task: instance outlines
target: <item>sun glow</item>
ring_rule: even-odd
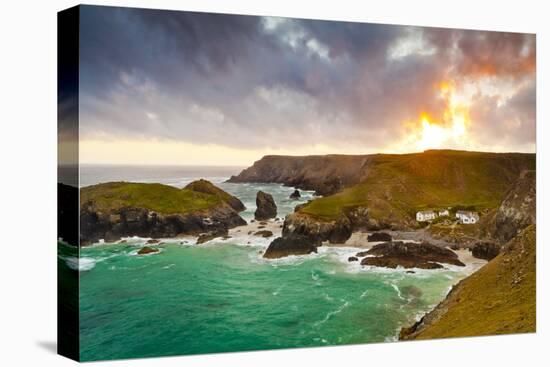
[[[418,121],[412,123],[413,130],[410,138],[417,149],[422,150],[442,148],[451,148],[457,146],[464,146],[467,141],[468,126],[470,125],[469,108],[469,104],[466,99],[457,94],[454,82],[444,82],[439,85],[440,96],[443,100],[445,108],[439,120],[426,113],[422,113]]]

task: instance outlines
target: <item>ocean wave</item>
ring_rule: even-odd
[[[65,261],[68,267],[74,270],[81,271],[88,271],[95,267],[97,260],[87,257],[66,257]]]
[[[405,300],[405,301],[407,300],[403,297],[399,287],[395,284],[391,283],[393,284],[390,284],[392,288],[396,291],[398,298],[402,299],[400,300]]]
[[[328,312],[323,319],[315,323],[315,326],[319,326],[323,324],[329,320],[334,316],[340,313],[352,303],[350,301],[346,301],[341,305],[336,309],[336,310]]]

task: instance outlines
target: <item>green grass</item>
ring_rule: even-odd
[[[80,197],[81,204],[92,203],[97,211],[109,211],[125,207],[136,207],[143,208],[165,214],[186,213],[210,208],[219,204],[223,201],[219,196],[198,192],[188,189],[180,189],[170,186],[154,183],[142,183],[113,182],[81,188]]]
[[[412,219],[416,211],[430,208],[453,207],[468,207],[478,210],[497,207],[511,184],[518,176],[521,169],[534,169],[536,156],[525,154],[502,154],[450,151],[431,151],[417,154],[397,155],[377,155],[372,158],[366,175],[360,184],[346,189],[336,194],[315,200],[300,211],[321,219],[332,220],[338,217],[345,207],[368,206],[373,219],[390,215]]]
[[[507,249],[477,272],[462,281],[442,304],[446,311],[440,318],[422,330],[416,335],[415,339],[426,339],[450,337],[459,337],[516,333],[535,332],[536,328],[536,231],[535,226],[531,226],[510,242]]]
[[[227,202],[236,199],[232,195],[215,186],[215,185],[208,181],[203,179],[199,179],[188,184],[184,189],[192,190],[193,191],[213,195],[217,197],[221,200]]]

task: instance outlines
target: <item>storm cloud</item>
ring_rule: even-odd
[[[112,140],[123,139],[150,139],[202,144],[215,144],[241,149],[275,148],[284,149],[320,144],[334,147],[335,152],[345,146],[357,146],[360,153],[386,150],[405,136],[404,121],[415,120],[423,111],[441,117],[447,104],[440,98],[439,83],[450,80],[472,98],[471,113],[472,147],[490,150],[533,150],[535,141],[535,35],[478,31],[468,31],[388,25],[122,8],[82,6],[81,11],[80,36],[80,139]]]

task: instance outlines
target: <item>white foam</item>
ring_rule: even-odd
[[[74,270],[81,271],[86,271],[90,270],[95,266],[96,262],[96,260],[92,258],[86,257],[76,258],[78,257],[66,257],[65,261],[68,267]]]
[[[316,322],[315,325],[318,326],[326,322],[332,317],[337,314],[341,312],[351,304],[349,301],[345,301],[342,305],[339,306],[336,310],[328,312],[325,317],[325,318],[320,321]]]
[[[398,298],[402,299],[400,300],[405,300],[405,298],[403,297],[399,288],[397,285],[392,283],[391,285],[394,290],[396,291]]]

